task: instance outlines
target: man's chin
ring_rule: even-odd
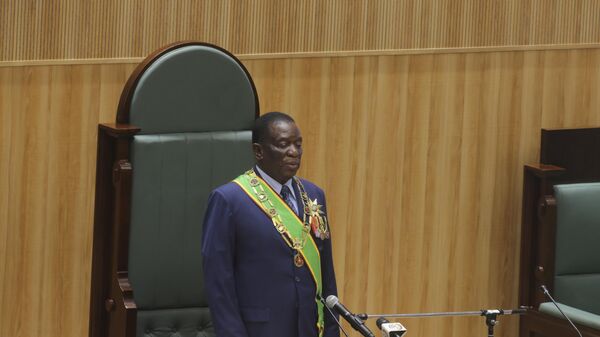
[[[284,176],[288,179],[290,179],[295,176],[297,172],[299,169],[300,165],[299,164],[297,165],[286,165],[282,168],[282,172]]]

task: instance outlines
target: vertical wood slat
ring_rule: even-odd
[[[470,0],[406,1],[387,0],[375,1],[362,0],[350,2],[343,0],[322,1],[314,0],[283,0],[231,1],[211,0],[201,1],[185,0],[173,2],[134,0],[92,3],[69,0],[58,2],[40,2],[0,0],[0,61],[61,59],[143,57],[159,47],[175,41],[192,39],[215,43],[237,54],[245,54],[400,49],[483,47],[595,43],[600,43],[600,2],[594,0],[556,1],[529,0],[483,1]]]
[[[447,54],[244,60],[255,81],[264,111],[279,110],[291,112],[303,129],[306,149],[301,174],[326,188],[341,299],[353,310],[372,312],[409,312],[470,310],[488,307],[516,308],[522,164],[537,161],[540,128],[600,126],[600,49]],[[0,336],[59,335],[69,337],[86,335],[87,325],[96,135],[97,122],[113,122],[119,94],[134,64],[8,67],[0,68]],[[477,336],[485,329],[480,318],[403,320],[415,336],[428,336],[451,330],[453,335]],[[515,336],[517,319],[502,316],[497,336]]]

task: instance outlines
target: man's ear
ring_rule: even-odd
[[[252,147],[254,153],[255,159],[257,162],[262,160],[263,158],[263,151],[262,146],[258,143],[254,143],[253,142]]]

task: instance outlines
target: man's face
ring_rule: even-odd
[[[279,120],[270,124],[268,134],[262,142],[253,144],[253,148],[256,160],[261,169],[270,176],[280,183],[283,184],[293,177],[300,167],[302,152],[302,137],[299,128],[292,122]]]

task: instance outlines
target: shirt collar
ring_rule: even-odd
[[[285,185],[290,189],[292,195],[291,195],[294,200],[296,200],[294,189],[292,183],[292,179],[290,179],[284,184],[283,185],[264,172],[258,165],[255,165],[256,169],[257,169],[259,174],[271,187],[276,193],[280,194],[281,192],[282,186]]]

